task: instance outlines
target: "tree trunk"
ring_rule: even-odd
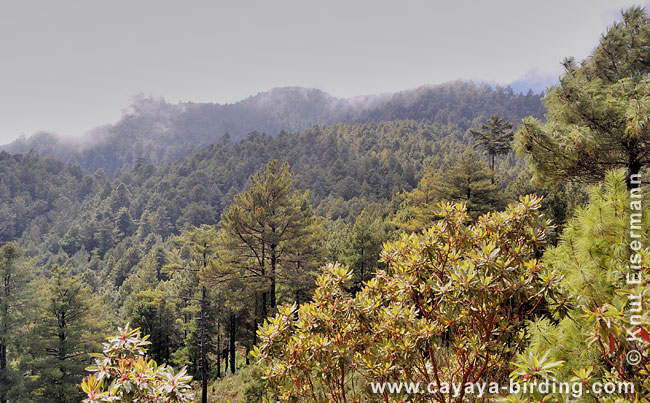
[[[359,286],[360,288],[363,283],[364,279],[364,268],[365,258],[364,253],[364,249],[362,246],[361,251],[361,259],[360,274],[360,278]]]
[[[67,370],[65,364],[67,357],[67,326],[66,311],[62,310],[59,317],[58,324],[58,352],[57,356],[58,362],[58,369],[61,374],[61,377],[56,389],[54,401],[61,402],[65,402],[67,397],[62,394],[62,391],[61,387],[67,379]]]
[[[217,320],[216,324],[217,342],[217,365],[216,369],[217,373],[218,380],[221,376],[221,348],[220,327],[220,323],[218,319]]]
[[[235,372],[235,353],[236,355],[235,347],[236,321],[236,317],[234,313],[231,314],[230,323],[230,365],[231,373],[234,374]]]
[[[160,342],[161,346],[160,353],[164,360],[164,362],[170,362],[169,357],[170,353],[169,332],[161,330],[165,328],[164,323],[163,313],[165,309],[165,301],[163,300],[160,306],[159,310],[158,321],[159,321],[158,326],[158,330]]]
[[[2,343],[4,344],[0,344],[0,384],[4,385],[8,384],[5,371],[6,371],[7,358],[6,355],[7,350],[6,348],[6,344]],[[5,392],[6,386],[3,386],[0,390],[0,403],[7,403]],[[6,340],[6,327],[3,331],[3,340]]]
[[[225,364],[224,373],[224,377],[227,374],[229,366],[229,349],[227,345],[221,352],[220,350],[220,357],[224,359]]]
[[[260,322],[264,322],[262,321],[268,316],[268,312],[267,297],[268,293],[266,292],[262,292],[261,315]]]
[[[201,325],[200,334],[201,374],[202,391],[201,402],[203,403],[207,403],[208,384],[207,383],[207,352],[206,317],[206,303],[207,291],[205,286],[202,286],[200,321],[200,327]]]
[[[259,320],[259,315],[258,304],[259,302],[258,295],[256,292],[255,296],[254,309],[254,322],[252,340],[253,338],[253,346],[257,346],[257,332]]]
[[[491,182],[494,186],[495,181],[494,176],[494,168],[495,158],[495,154],[491,154],[491,162],[490,166],[492,175],[491,176]]]
[[[636,184],[632,183],[632,178],[640,173],[642,166],[641,162],[638,160],[638,156],[634,155],[629,157],[628,162],[628,175],[626,181],[628,191],[637,186]]]
[[[8,328],[9,302],[10,291],[9,290],[9,281],[6,276],[4,280],[5,296],[4,294],[5,302],[3,311],[4,319],[4,324],[2,329],[2,333],[0,341],[0,385],[8,385],[6,373],[7,361],[7,350],[8,332]],[[6,386],[0,387],[0,403],[7,403],[6,396]]]
[[[269,276],[270,278],[270,303],[271,313],[275,312],[277,304],[276,295],[276,268],[277,264],[276,247],[278,246],[272,245],[271,248],[271,264]]]

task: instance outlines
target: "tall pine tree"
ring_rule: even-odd
[[[436,191],[440,200],[462,202],[466,203],[467,211],[472,218],[476,218],[486,212],[495,210],[501,207],[502,202],[499,196],[497,187],[493,182],[493,176],[484,163],[480,159],[476,153],[469,151],[460,155],[455,164],[443,173],[441,180],[436,187]]]
[[[173,273],[175,280],[179,280],[187,286],[183,295],[173,295],[172,297],[181,300],[187,313],[191,315],[191,319],[186,321],[188,333],[182,355],[191,361],[198,370],[201,381],[201,403],[207,403],[209,369],[210,363],[208,355],[213,351],[212,336],[215,331],[210,313],[212,306],[209,296],[209,291],[205,283],[201,278],[201,274],[209,270],[213,265],[215,258],[217,234],[215,227],[206,225],[200,227],[192,227],[184,232],[174,240],[183,247],[185,255],[185,261],[180,263],[176,262],[165,266],[166,271]],[[194,320],[194,315],[198,315],[198,320]]]
[[[50,279],[42,297],[40,313],[30,329],[32,337],[28,348],[32,359],[27,363],[31,373],[30,380],[31,400],[62,403],[81,400],[79,385],[90,362],[90,353],[100,349],[106,327],[103,317],[104,308],[100,298],[92,294],[89,287],[83,281],[80,275],[72,275],[66,267],[54,266],[50,272]]]
[[[650,324],[647,319],[650,306],[647,296],[649,292],[650,256],[647,249],[634,253],[630,248],[631,240],[647,246],[650,239],[650,211],[642,206],[639,198],[632,198],[626,188],[624,169],[608,172],[603,182],[590,188],[588,203],[576,211],[567,224],[556,246],[546,249],[542,261],[562,276],[562,285],[569,293],[568,316],[559,321],[546,317],[541,317],[529,324],[530,340],[527,352],[539,357],[546,355],[552,360],[561,360],[565,363],[556,373],[561,380],[577,376],[589,387],[595,382],[622,381],[634,383],[634,393],[606,396],[623,398],[627,401],[645,401],[650,394],[647,370],[650,366],[650,351],[647,347],[650,342]],[[629,365],[625,358],[630,349],[638,351],[639,365]],[[639,206],[638,217],[632,217],[632,206]],[[630,315],[640,315],[639,323],[633,324]],[[555,397],[548,396],[545,401],[555,401]],[[631,222],[636,228],[630,231]]]
[[[293,299],[299,290],[314,283],[312,273],[316,265],[315,260],[319,253],[316,247],[321,235],[320,222],[314,215],[308,200],[308,193],[292,190],[292,174],[287,163],[281,164],[274,160],[265,166],[264,172],[253,175],[249,189],[235,196],[233,203],[224,214],[220,223],[220,254],[224,265],[230,266],[233,272],[242,272],[248,283],[259,290],[261,313],[261,319],[267,316],[278,304],[277,290],[279,281],[294,294],[286,297]]]
[[[512,122],[505,121],[505,119],[494,113],[481,127],[481,131],[470,129],[470,131],[477,140],[477,144],[483,147],[490,161],[490,170],[494,173],[495,157],[502,154],[506,154],[511,151],[511,147],[514,135]]]
[[[31,291],[30,282],[33,278],[34,274],[32,262],[21,260],[23,252],[15,242],[10,242],[0,247],[0,403],[18,400],[16,395],[21,385],[21,380],[15,368],[10,365],[10,361],[15,361],[19,358],[17,354],[22,330],[29,316],[28,308]]]
[[[378,265],[379,257],[383,242],[387,240],[387,235],[383,228],[381,218],[374,217],[365,210],[363,210],[351,228],[346,238],[347,244],[342,257],[342,261],[350,266],[354,273],[353,282],[356,289],[360,289],[363,282],[370,279]]]
[[[536,178],[544,183],[555,183],[567,179],[593,183],[602,179],[608,169],[620,167],[627,169],[628,188],[632,187],[630,177],[640,173],[643,166],[650,163],[650,71],[650,19],[643,8],[633,7],[623,13],[623,20],[613,25],[602,37],[599,44],[589,57],[579,65],[572,59],[568,59],[563,63],[566,71],[560,80],[559,86],[550,89],[545,101],[548,111],[546,124],[530,117],[525,119],[518,133],[518,149],[524,153],[535,170]]]

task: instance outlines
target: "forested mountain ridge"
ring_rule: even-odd
[[[56,254],[60,248],[71,256],[81,248],[102,255],[120,241],[119,231],[131,235],[137,232],[144,238],[151,232],[164,236],[176,233],[190,225],[216,224],[235,194],[245,187],[251,175],[273,159],[289,162],[295,171],[294,185],[299,189],[310,190],[310,200],[319,214],[332,219],[354,217],[371,203],[384,203],[391,200],[400,190],[413,188],[421,178],[424,166],[433,166],[443,169],[451,164],[456,156],[474,145],[471,136],[453,127],[408,120],[378,123],[352,124],[343,123],[325,127],[316,127],[297,133],[282,132],[275,136],[253,133],[243,140],[233,144],[215,143],[173,163],[158,168],[142,160],[137,161],[136,167],[111,180],[102,169],[85,176],[80,168],[34,154],[12,155],[5,152],[0,153],[0,169],[3,175],[0,185],[2,227],[0,233],[0,242],[22,239]],[[516,161],[511,157],[502,162],[511,166]]]
[[[151,357],[187,369],[198,380],[201,366],[198,351],[197,293],[202,282],[195,273],[173,274],[167,267],[183,268],[194,263],[193,241],[187,239],[188,230],[201,237],[206,228],[218,228],[230,208],[269,166],[283,167],[279,176],[300,195],[291,200],[305,200],[293,214],[309,223],[308,257],[295,255],[278,268],[277,303],[309,299],[318,267],[325,261],[342,261],[360,269],[355,278],[356,288],[373,274],[381,244],[397,231],[396,226],[405,221],[410,228],[427,219],[426,204],[447,196],[440,193],[423,204],[417,193],[439,178],[455,181],[447,187],[467,185],[480,208],[500,206],[504,189],[514,180],[523,163],[511,152],[499,157],[494,172],[489,171],[470,129],[478,129],[487,117],[497,112],[516,121],[528,115],[542,116],[539,96],[513,94],[506,89],[496,90],[465,83],[444,85],[373,98],[338,100],[318,91],[295,88],[279,89],[242,101],[241,117],[228,124],[252,122],[256,117],[274,124],[268,134],[254,131],[236,136],[211,138],[220,124],[212,113],[221,107],[203,104],[171,105],[161,100],[144,99],[134,104],[131,111],[116,125],[97,129],[92,143],[70,145],[44,133],[29,140],[41,146],[42,153],[60,154],[65,162],[32,150],[18,155],[0,151],[0,249],[11,266],[0,262],[0,269],[19,270],[48,301],[21,294],[33,312],[15,319],[39,316],[38,325],[57,326],[46,306],[51,295],[71,294],[84,313],[75,340],[89,342],[84,351],[97,351],[101,331],[95,330],[131,323],[152,336]],[[255,285],[234,281],[219,291],[209,289],[208,306],[211,362],[221,362],[215,358],[228,331],[230,360],[245,356],[255,343],[255,328],[274,306],[256,301]],[[66,401],[76,395],[87,361],[83,354],[65,362],[76,367],[67,381],[52,380],[40,369],[53,367],[41,353],[44,348],[54,349],[53,339],[38,336],[20,361],[1,373],[16,377],[8,396],[45,396],[48,392],[37,385],[64,384],[55,400]],[[22,321],[14,340],[23,340],[22,333],[55,334],[46,328],[33,330],[34,323]],[[266,110],[259,114],[242,112],[244,108]],[[319,119],[346,120],[325,125]],[[303,126],[307,129],[288,131],[279,128]],[[39,374],[34,378],[19,380],[27,373]],[[483,198],[486,192],[500,200]],[[497,172],[498,182],[489,183]],[[425,180],[425,171],[435,176]]]
[[[393,94],[383,94],[343,99],[335,98],[320,90],[295,87],[278,88],[258,94],[233,104],[191,103],[170,104],[162,99],[138,97],[117,123],[96,128],[88,133],[83,139],[72,139],[45,132],[38,133],[28,138],[22,138],[0,148],[10,153],[25,153],[33,149],[39,155],[52,156],[64,162],[80,165],[86,173],[101,168],[111,176],[134,167],[139,158],[157,165],[174,161],[206,145],[221,141],[227,132],[227,142],[237,142],[253,131],[273,135],[283,131],[300,131],[316,125],[326,125],[339,122],[362,123],[409,119],[445,125],[455,125],[461,132],[475,126],[491,114],[498,113],[510,120],[517,122],[529,115],[542,118],[545,111],[540,94],[516,94],[509,88],[492,88],[459,81],[436,86],[426,86]]]
[[[153,354],[157,359],[189,366],[190,373],[197,377],[199,366],[196,353],[196,321],[183,312],[197,307],[167,301],[165,296],[186,292],[196,293],[196,283],[185,277],[171,279],[165,266],[187,259],[187,248],[173,253],[178,237],[190,229],[218,224],[236,196],[250,186],[252,176],[274,159],[291,164],[293,186],[307,197],[317,224],[328,228],[329,236],[318,238],[312,245],[322,259],[356,259],[364,262],[359,281],[366,279],[376,265],[376,253],[385,236],[381,220],[400,206],[400,193],[418,186],[426,167],[444,171],[456,163],[460,155],[474,147],[472,134],[451,123],[445,125],[412,120],[398,120],[375,123],[340,123],[328,126],[317,126],[295,133],[283,131],[274,136],[254,132],[235,143],[217,142],[160,168],[139,158],[134,168],[111,178],[101,169],[86,175],[78,166],[30,153],[13,155],[0,150],[0,247],[12,247],[14,241],[39,271],[37,279],[62,278],[65,284],[81,284],[85,289],[77,291],[85,295],[91,292],[101,296],[107,321],[113,326],[128,322],[142,326],[154,341]],[[231,309],[238,317],[227,328],[240,327],[235,336],[240,346],[250,349],[257,314],[250,297],[230,296]],[[513,179],[515,166],[522,164],[512,154],[499,159],[500,189]],[[358,231],[366,255],[357,257],[341,244],[353,234],[352,227]],[[363,231],[371,231],[371,245],[366,249]],[[313,287],[311,271],[304,273],[304,282]],[[176,317],[175,323],[159,322],[161,317]],[[288,294],[285,289],[278,301],[285,302]],[[308,297],[308,290],[300,289],[304,299]],[[223,306],[216,316],[223,319]],[[151,317],[158,323],[145,324]]]
[[[633,7],[604,35],[595,51],[579,65],[569,58],[559,84],[544,97],[545,121],[523,116],[536,115],[536,97],[459,83],[374,98],[353,100],[364,107],[344,122],[310,125],[305,129],[222,137],[183,156],[175,141],[199,141],[211,123],[198,117],[183,124],[187,106],[151,100],[140,103],[122,123],[132,131],[115,139],[113,152],[141,146],[123,159],[85,147],[113,164],[110,173],[100,168],[86,174],[81,166],[31,152],[13,155],[0,150],[0,402],[104,403],[118,401],[213,402],[385,402],[550,401],[648,402],[650,357],[650,287],[650,222],[648,177],[650,132],[644,107],[650,104],[650,15],[642,7]],[[311,90],[289,88],[251,98],[249,103],[263,103],[283,125],[345,113],[341,101]],[[384,388],[393,382],[440,387],[428,394]],[[157,164],[143,150],[166,153],[172,162]],[[45,134],[43,141],[53,148],[64,146]],[[491,383],[485,394],[469,385]],[[561,382],[572,390],[550,390]],[[313,109],[299,99],[316,100]],[[119,326],[118,335],[100,343]]]

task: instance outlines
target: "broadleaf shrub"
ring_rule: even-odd
[[[172,368],[164,364],[160,365],[147,357],[145,347],[151,343],[147,341],[148,336],[142,337],[139,329],[131,329],[128,324],[123,328],[118,328],[119,335],[108,338],[108,342],[103,344],[105,350],[100,354],[94,354],[94,365],[87,369],[94,373],[84,379],[81,386],[87,397],[83,403],[106,402],[133,402],[178,403],[193,402],[193,397],[190,384],[192,377],[187,375],[185,368],[177,372]]]
[[[351,295],[349,285],[352,274],[348,268],[339,264],[329,264],[318,279],[313,301],[302,305],[281,307],[276,316],[258,330],[259,344],[253,352],[264,371],[270,400],[301,402],[421,401],[460,402],[466,398],[462,393],[454,397],[443,393],[412,395],[372,391],[371,383],[408,382],[461,384],[486,380],[507,381],[512,359],[525,348],[525,322],[536,316],[558,317],[567,310],[568,299],[560,285],[561,278],[538,260],[552,233],[553,227],[540,211],[541,197],[525,196],[502,212],[483,215],[472,224],[463,204],[439,204],[437,213],[441,218],[434,226],[418,234],[405,234],[399,240],[385,244],[381,257],[387,268],[378,271],[355,296]]]

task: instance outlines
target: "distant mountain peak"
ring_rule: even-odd
[[[232,104],[186,102],[171,104],[161,97],[136,96],[119,121],[90,130],[85,137],[73,139],[43,132],[1,147],[11,153],[23,153],[32,149],[43,155],[51,155],[66,162],[77,161],[87,172],[101,168],[111,175],[133,166],[136,160],[143,158],[155,164],[170,162],[186,155],[200,147],[223,140],[225,133],[229,133],[229,140],[235,143],[254,131],[274,135],[282,131],[297,132],[313,127],[341,123],[358,123],[406,120],[437,122],[445,126],[452,122],[464,131],[489,114],[499,113],[509,119],[521,119],[521,113],[543,116],[544,108],[538,97],[523,100],[511,92],[505,93],[469,82],[456,81],[437,85],[426,85],[394,93],[379,94],[347,98],[337,98],[320,89],[294,86],[273,88]]]
[[[262,92],[244,99],[241,103],[250,103],[274,101],[277,102],[284,102],[318,100],[336,101],[337,99],[321,89],[293,86],[289,87],[275,87],[270,90]]]

